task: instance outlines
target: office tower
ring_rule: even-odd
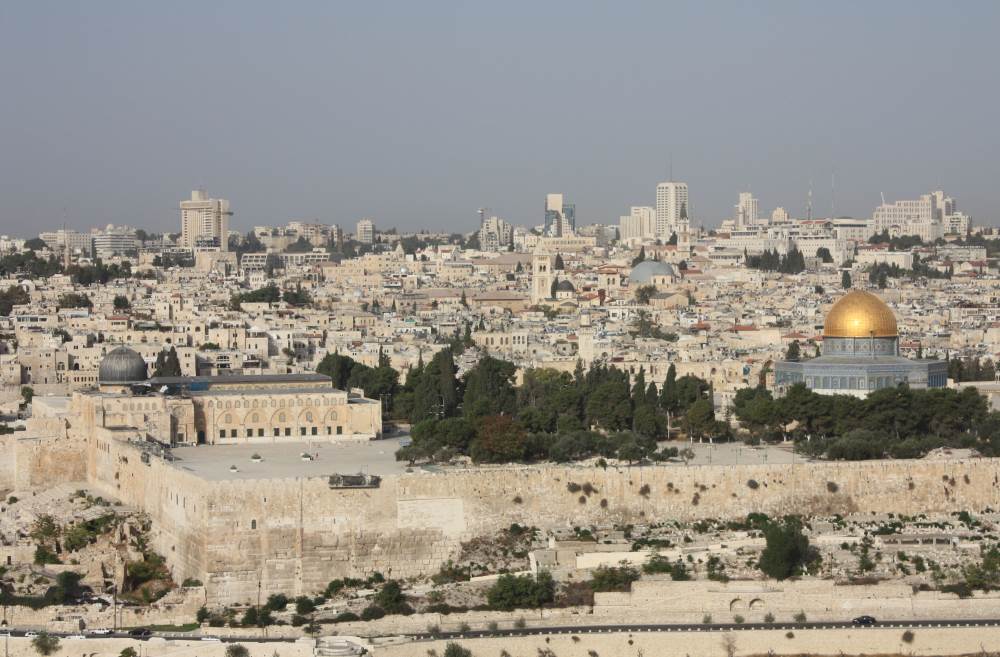
[[[773,211],[771,215],[771,221],[776,224],[781,223],[787,223],[790,218],[789,214],[784,207],[778,206]]]
[[[375,229],[375,225],[373,221],[369,219],[363,219],[357,222],[355,238],[356,237],[357,241],[363,244],[374,244]]]
[[[656,191],[656,237],[665,241],[669,239],[672,233],[676,232],[681,221],[682,215],[687,218],[689,200],[688,193],[688,184],[680,182],[669,181],[658,184]]]
[[[223,252],[228,249],[229,218],[233,215],[228,200],[209,198],[205,190],[193,190],[190,200],[180,202],[181,218],[181,246],[192,249],[198,246],[218,246]]]
[[[750,192],[741,192],[739,196],[738,204],[736,206],[735,219],[735,223],[738,228],[744,228],[758,224],[758,200],[752,196]]]
[[[546,195],[544,231],[544,235],[558,237],[574,235],[576,226],[575,217],[575,205],[565,203],[562,193],[551,193]]]

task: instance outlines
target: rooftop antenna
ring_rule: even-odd
[[[812,220],[812,178],[809,181],[809,187],[807,201],[807,220]]]
[[[831,188],[830,211],[830,217],[831,219],[835,217],[835,170],[831,172]]]

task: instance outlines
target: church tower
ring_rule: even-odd
[[[551,289],[554,278],[554,274],[555,258],[550,255],[545,255],[533,254],[532,261],[532,290],[531,301],[533,305],[537,305],[551,297]]]

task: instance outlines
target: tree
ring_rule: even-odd
[[[24,305],[30,303],[30,296],[24,288],[16,285],[10,285],[6,291],[0,292],[0,315],[5,316],[9,316],[12,310],[15,305]]]
[[[120,651],[119,657],[138,657],[137,651],[133,647],[129,646]]]
[[[91,308],[93,304],[89,297],[85,294],[77,293],[67,293],[60,296],[57,302],[58,308]]]
[[[157,357],[154,367],[153,377],[178,377],[182,375],[181,367],[175,347],[171,346],[169,350],[161,350]]]
[[[527,436],[522,426],[509,416],[491,416],[480,419],[475,438],[471,444],[469,450],[470,455],[476,463],[505,463],[522,460],[524,456]]]
[[[21,391],[21,395],[23,399],[25,404],[30,404],[32,401],[34,395],[34,391],[32,387],[28,386],[22,386]]]
[[[641,305],[648,305],[653,295],[655,295],[657,291],[656,287],[652,285],[644,285],[637,288],[635,292],[635,298],[637,303]]]
[[[32,251],[43,250],[47,248],[47,243],[39,237],[37,237],[26,240],[24,244],[24,248]]]
[[[702,398],[691,404],[685,416],[689,437],[700,439],[707,435],[715,426],[714,408],[711,400],[706,398]]]
[[[804,534],[799,520],[789,516],[782,522],[770,522],[764,529],[766,545],[759,562],[759,567],[766,575],[775,579],[782,580],[798,573],[817,559],[817,553],[810,545],[808,539]]]
[[[832,255],[827,247],[819,247],[816,252],[816,257],[820,258],[823,263],[831,263],[834,261]]]
[[[801,356],[800,349],[800,345],[798,340],[793,340],[789,345],[786,352],[785,360],[795,362],[799,361]]]
[[[636,568],[623,562],[621,566],[615,567],[601,566],[594,570],[589,585],[594,592],[627,592],[631,590],[631,584],[639,579],[640,575]]]
[[[633,268],[642,262],[645,261],[646,257],[644,246],[642,246],[638,255],[632,260],[631,265]]]
[[[60,647],[60,638],[49,634],[48,632],[42,631],[32,639],[32,646],[41,656],[46,657],[58,651]]]
[[[852,286],[852,280],[850,272],[843,270],[841,278],[841,285],[844,290],[850,289]]]
[[[131,304],[127,297],[123,295],[115,295],[113,302],[113,307],[117,310],[127,310],[131,308]]]
[[[286,247],[285,251],[289,253],[304,253],[312,251],[313,245],[303,236],[299,236],[297,240]]]
[[[491,415],[512,415],[516,409],[516,393],[512,382],[517,368],[513,363],[496,359],[487,354],[466,374],[463,399],[463,414],[469,418]]]
[[[558,271],[564,271],[565,267],[564,262],[561,255],[557,253],[553,266],[553,270]]]
[[[398,581],[389,579],[373,597],[373,604],[378,606],[384,610],[387,614],[399,614],[408,615],[413,613],[413,609],[408,603],[406,598]]]

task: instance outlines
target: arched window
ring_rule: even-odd
[[[229,424],[233,423],[232,422],[232,415],[228,413],[224,416],[224,423]]]

